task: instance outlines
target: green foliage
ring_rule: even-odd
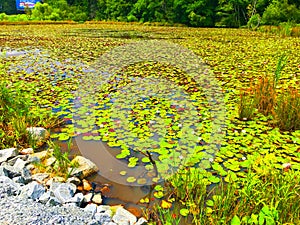
[[[253,93],[251,89],[251,88],[247,90],[242,90],[242,92],[240,95],[239,108],[239,112],[238,112],[240,121],[241,120],[249,120],[253,119],[256,108],[256,103],[254,98],[253,97]]]
[[[188,214],[192,216],[193,224],[229,224],[233,225],[246,224],[278,224],[291,223],[295,224],[299,223],[300,209],[299,205],[294,203],[298,198],[298,194],[300,190],[299,179],[294,179],[299,176],[299,172],[290,171],[283,173],[278,170],[270,170],[265,174],[257,174],[250,170],[245,178],[240,178],[236,181],[222,182],[216,186],[209,192],[206,191],[207,185],[203,176],[203,171],[190,169],[194,172],[180,172],[170,179],[172,186],[171,192],[177,201],[180,201],[184,210],[184,217],[181,213],[181,219],[187,223],[190,224],[186,217],[186,209],[188,209]],[[175,214],[177,215],[175,210],[170,211],[166,210],[162,213],[160,208],[156,208],[157,212],[165,216],[164,218],[168,218]],[[167,212],[170,215],[166,216]],[[287,208],[290,210],[285,210]]]
[[[100,0],[96,1],[80,0],[45,0],[43,4],[37,3],[34,10],[25,10],[28,19],[39,20],[51,20],[55,21],[64,20],[83,21],[95,19],[100,20],[125,21],[132,22],[157,22],[171,24],[178,23],[196,27],[211,27],[215,26],[220,27],[239,27],[247,25],[250,28],[255,29],[260,25],[260,21],[266,25],[278,25],[283,22],[291,22],[300,23],[300,7],[298,2],[283,0],[185,0],[187,1],[179,0],[120,0]],[[3,4],[4,12],[11,14],[12,10],[15,6],[11,2]],[[22,18],[13,17],[10,22],[20,21],[26,21]]]
[[[289,0],[273,0],[272,2],[265,10],[262,17],[262,22],[263,24],[274,25],[279,25],[280,22],[292,22],[299,23],[300,21],[300,9],[298,5],[298,7],[294,4],[289,4]]]
[[[252,16],[251,17],[247,23],[248,28],[254,29],[254,30],[260,25],[261,19],[260,15],[259,14],[255,14]]]

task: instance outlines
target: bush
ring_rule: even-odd
[[[5,13],[1,13],[0,16],[0,21],[5,21],[9,18],[8,17]]]
[[[261,19],[260,15],[258,14],[256,14],[252,16],[251,17],[248,22],[247,25],[248,28],[255,29],[260,25]]]

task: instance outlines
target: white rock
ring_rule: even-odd
[[[77,156],[71,161],[74,163],[78,163],[79,166],[71,171],[71,169],[70,168],[71,176],[75,176],[81,178],[79,179],[84,179],[84,178],[89,176],[97,172],[98,170],[97,166],[91,161],[90,160],[85,158],[81,156]]]
[[[55,197],[62,203],[65,203],[69,201],[74,195],[76,191],[76,185],[69,183],[62,183],[55,189],[54,193],[53,191]]]
[[[67,203],[74,203],[78,206],[81,206],[82,202],[83,202],[84,196],[82,193],[78,193],[73,196],[75,197],[73,197],[68,200],[67,199]]]
[[[76,186],[80,185],[81,181],[79,178],[75,177],[71,177],[67,179],[68,184],[69,183],[72,183],[76,185]]]
[[[9,178],[5,176],[0,176],[0,194],[3,193],[8,193],[10,195],[14,195],[19,193],[20,189],[20,185]]]
[[[33,175],[32,176],[32,180],[34,180],[40,183],[43,183],[46,179],[50,177],[50,174],[48,173],[37,173]]]
[[[88,204],[84,209],[85,211],[92,212],[93,216],[96,212],[97,210],[97,205],[92,203],[93,204]]]
[[[34,152],[35,151],[31,148],[25,148],[27,149],[22,149],[20,152],[21,154],[26,155],[33,154]]]
[[[96,220],[101,224],[107,223],[111,221],[111,216],[109,214],[105,213],[100,213],[96,212],[94,216],[95,220]]]
[[[18,158],[14,164],[14,166],[13,166],[15,170],[20,171],[24,169],[22,168],[25,168],[27,162],[22,160],[23,159]]]
[[[0,150],[0,163],[7,161],[8,159],[16,156],[19,154],[18,150],[15,148],[11,148],[7,149],[4,149]]]
[[[126,224],[133,225],[137,222],[137,218],[131,213],[122,207],[118,207],[115,214],[112,219],[115,223],[124,225]]]
[[[56,158],[52,156],[52,157],[46,159],[44,163],[45,166],[50,166],[55,163],[56,159]]]
[[[87,193],[89,194],[84,195],[84,202],[88,203],[89,202],[92,200],[93,194],[91,193]]]
[[[51,197],[50,192],[45,192],[44,194],[40,196],[39,201],[40,202],[45,204],[49,201],[50,197]]]
[[[35,181],[32,182],[24,186],[22,189],[21,195],[23,196],[24,195],[34,200],[38,199],[45,193],[45,189],[43,185],[40,184]]]
[[[111,209],[109,205],[101,205],[97,206],[97,212],[102,213],[106,213],[110,215],[112,215],[112,213]]]
[[[96,195],[95,193],[92,199],[92,202],[98,204],[102,204],[102,197],[100,193],[97,193]]]
[[[145,218],[141,217],[134,225],[143,225],[148,223],[148,222]]]

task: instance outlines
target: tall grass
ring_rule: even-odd
[[[292,130],[296,130],[300,129],[300,95],[298,90],[290,88],[287,91],[283,93],[278,97],[277,104],[275,111],[276,125],[282,130],[288,131]]]
[[[189,169],[174,175],[170,180],[171,188],[171,195],[175,197],[176,201],[181,202],[183,208],[187,208],[192,219],[188,219],[188,217],[182,217],[183,224],[189,224],[204,225],[212,224],[216,225],[237,224],[300,224],[300,204],[298,204],[300,193],[300,181],[299,177],[300,173],[290,170],[286,172],[278,170],[269,170],[269,172],[264,174],[259,174],[249,171],[246,177],[234,181],[222,182],[209,191],[207,191],[208,186],[205,178],[203,178],[201,170],[197,169]]]

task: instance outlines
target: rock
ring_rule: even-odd
[[[4,149],[0,150],[0,163],[5,162],[9,159],[18,155],[19,153],[17,149],[15,148],[11,148],[7,149]]]
[[[89,193],[85,195],[84,196],[84,202],[86,203],[91,202],[93,195],[93,193]]]
[[[47,158],[44,162],[45,167],[46,166],[50,166],[54,164],[56,160],[56,158],[52,156],[52,157]]]
[[[46,192],[40,196],[39,201],[40,202],[44,204],[45,204],[49,201],[50,197],[51,197],[50,192]]]
[[[134,225],[146,225],[148,222],[145,218],[141,217]]]
[[[12,179],[15,183],[24,184],[25,184],[25,180],[22,176],[19,176],[15,177]]]
[[[71,177],[67,179],[68,184],[69,183],[72,183],[76,185],[77,186],[81,184],[81,180],[79,178],[75,177]]]
[[[111,209],[109,205],[101,205],[97,206],[97,212],[102,213],[106,213],[110,215],[112,215],[112,213]]]
[[[137,222],[137,218],[131,213],[122,207],[118,207],[115,214],[112,219],[113,219],[114,222],[121,225],[121,224],[123,225],[127,224],[132,225]]]
[[[54,191],[58,188],[61,183],[57,182],[54,182],[52,177],[51,180],[50,178],[47,182],[47,186],[49,183],[49,190],[47,190],[54,194]]]
[[[32,180],[34,180],[40,183],[44,183],[45,180],[50,177],[50,174],[48,173],[37,173],[33,175],[32,176]]]
[[[34,200],[38,199],[45,193],[45,189],[43,185],[40,184],[35,181],[32,182],[24,186],[22,189],[21,195],[24,196],[24,195]]]
[[[12,180],[9,178],[5,176],[0,176],[0,195],[4,193],[7,193],[9,195],[14,195],[19,194],[20,190],[20,185],[16,183]]]
[[[66,202],[69,203],[76,203],[74,204],[80,207],[84,199],[84,195],[82,193],[78,193],[76,194],[75,195],[75,196],[71,198]]]
[[[56,206],[61,204],[60,200],[55,197],[49,197],[51,198],[47,201],[46,206]]]
[[[100,213],[96,212],[94,216],[95,221],[96,220],[102,224],[107,223],[111,221],[111,216],[108,214],[104,213]]]
[[[44,150],[46,151],[37,152],[30,155],[29,154],[28,160],[30,163],[35,162],[40,162],[41,160],[45,160],[51,152],[48,150]]]
[[[97,210],[97,205],[92,203],[93,204],[88,204],[84,209],[85,211],[92,212],[93,216],[96,212]]]
[[[27,168],[26,166],[25,168],[23,168],[22,172],[21,170],[21,175],[24,179],[24,183],[27,184],[31,182],[32,181],[31,174],[31,173]]]
[[[18,158],[15,162],[13,166],[16,171],[20,171],[24,169],[27,163],[27,162],[23,160],[20,158]]]
[[[0,166],[0,176],[4,176],[8,177],[8,172],[5,168],[4,166]]]
[[[26,129],[31,137],[36,143],[36,146],[39,147],[43,145],[48,138],[49,140],[50,134],[45,128],[39,127],[30,127]]]
[[[54,195],[61,203],[65,203],[69,201],[74,195],[76,191],[76,185],[69,183],[62,183],[53,191]]]
[[[9,165],[14,166],[14,165],[18,159],[20,159],[24,161],[27,161],[28,157],[27,155],[19,155],[15,157],[14,157],[11,159],[7,161]],[[28,164],[28,162],[25,163]]]
[[[92,202],[98,204],[102,204],[102,197],[100,193],[96,193],[98,194],[94,194],[94,196],[92,198]]]
[[[54,178],[53,176],[53,182],[57,182],[62,183],[65,181],[65,178],[59,176],[55,176]]]
[[[31,148],[25,148],[27,149],[22,149],[20,152],[20,154],[25,155],[33,154],[34,152],[35,151]]]
[[[6,171],[7,171],[8,177],[12,178],[14,177],[21,176],[21,171],[14,168],[14,167],[7,164],[3,166]]]
[[[134,215],[138,218],[142,217],[143,213],[143,210],[142,212],[141,208],[131,205],[130,205],[126,207],[127,211],[128,211]]]
[[[29,156],[27,161],[29,162],[27,163],[40,163],[41,159],[37,156],[35,155],[31,155]]]
[[[72,161],[72,163],[77,163],[78,165],[78,167],[73,169],[72,171],[70,168],[71,176],[75,176],[80,178],[81,179],[82,179],[91,175],[97,172],[98,170],[97,166],[91,161],[90,160],[85,158],[81,156],[76,156]]]
[[[88,191],[92,190],[92,186],[89,181],[88,181],[85,179],[83,179],[82,182],[83,186],[83,190]]]

